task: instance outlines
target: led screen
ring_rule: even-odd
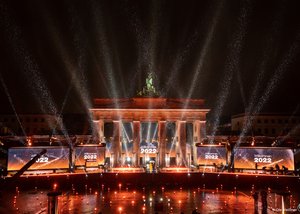
[[[226,165],[226,151],[225,147],[215,146],[205,146],[202,147],[197,147],[197,159],[198,165],[215,165],[213,164],[220,165]]]
[[[262,169],[263,167],[268,168],[272,167],[275,168],[276,164],[281,168],[284,166],[288,168],[288,170],[294,170],[294,157],[293,153],[291,149],[283,148],[239,148],[235,150],[234,159],[234,164],[235,168],[248,169],[255,169],[257,166],[257,169]]]
[[[150,142],[142,141],[140,144],[140,153],[145,154],[143,153],[148,154],[156,154],[158,151],[158,143],[156,142]]]
[[[105,147],[95,146],[97,145],[83,145],[85,146],[81,146],[75,147],[75,166],[95,166],[104,165],[105,157]]]
[[[8,171],[13,171],[20,170],[23,166],[44,149],[48,151],[38,159],[36,161],[32,166],[30,166],[29,170],[34,170],[57,169],[65,169],[69,168],[69,148],[65,147],[29,147],[23,148],[25,147],[22,147],[18,148],[10,148],[8,151]]]

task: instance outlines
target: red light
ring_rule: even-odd
[[[54,191],[57,187],[57,184],[55,182],[53,185],[53,186]]]

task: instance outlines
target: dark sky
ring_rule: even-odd
[[[0,96],[1,100],[0,113],[59,113],[84,112],[91,107],[93,97],[131,97],[136,95],[136,91],[142,87],[147,72],[152,71],[156,74],[159,87],[166,97],[181,98],[205,98],[207,105],[215,116],[228,116],[248,110],[255,113],[268,111],[292,113],[299,110],[300,94],[300,1],[241,1],[199,1],[142,1],[123,0],[107,1],[52,1],[31,0],[25,1],[0,1],[0,69],[1,75]]]

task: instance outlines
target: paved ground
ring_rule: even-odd
[[[286,193],[290,191],[291,195],[285,200],[286,208],[292,211],[296,208],[300,202],[299,191],[297,188],[299,181],[299,177],[249,175],[241,174],[219,174],[213,173],[204,175],[197,173],[193,174],[181,173],[149,174],[141,173],[121,173],[117,174],[113,173],[103,174],[92,173],[90,174],[66,174],[51,176],[27,176],[16,179],[8,178],[0,181],[0,213],[34,213],[47,213],[47,193],[53,189],[57,184],[56,189],[62,191],[63,195],[59,197],[59,210],[63,213],[138,213],[191,213],[196,208],[202,213],[254,213],[254,201],[251,195],[251,191],[256,191],[260,192],[262,188],[269,187],[268,192],[268,201],[269,209],[268,213],[281,213],[282,205],[282,199],[279,193],[284,192]],[[259,213],[261,213],[261,203],[259,203]]]
[[[86,190],[82,191],[78,191],[74,185],[70,191],[63,191],[63,195],[58,198],[58,205],[60,213],[128,213],[182,213],[191,213],[195,209],[202,213],[254,213],[254,201],[250,194],[239,191],[227,191],[219,189],[207,190],[202,188],[190,189],[178,188],[180,189],[164,189],[160,188],[148,189],[133,189],[120,187],[115,189],[107,187],[93,188],[86,186]],[[5,193],[5,198],[1,198],[0,213],[47,213],[47,194],[48,190],[35,189],[28,191],[17,190]],[[268,214],[277,212],[271,212],[271,208],[276,211],[281,209],[281,197],[274,193],[270,193],[268,199],[270,205]],[[299,204],[299,199],[293,196],[287,204],[287,208],[295,208],[295,204]],[[259,204],[259,214],[261,211],[261,204]]]
[[[213,191],[209,190],[163,190],[152,190],[148,191],[138,190],[116,190],[104,191],[87,188],[86,193],[79,193],[75,190],[70,192],[64,192],[59,199],[59,209],[61,213],[144,213],[181,213],[191,213],[196,208],[203,213],[254,213],[253,199],[250,197],[240,192],[234,193],[218,190]],[[2,208],[1,213],[46,213],[47,202],[46,191],[38,190],[19,192],[19,194],[8,194],[7,201],[1,205]]]

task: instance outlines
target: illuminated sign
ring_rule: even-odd
[[[226,163],[226,150],[224,147],[214,146],[206,146],[204,147],[197,147],[197,161],[199,165],[214,165],[214,164],[218,165],[222,164],[225,165]]]
[[[87,166],[87,165],[91,166],[95,166],[104,165],[105,157],[105,147],[103,147],[95,145],[85,145],[83,146],[79,146],[75,147],[75,166]]]
[[[158,143],[157,142],[151,143],[142,142],[140,145],[140,153],[145,154],[154,154],[158,152],[157,147],[158,147]]]
[[[238,148],[235,153],[234,156],[234,164],[235,168],[248,169],[262,169],[263,167],[268,168],[273,167],[275,170],[275,166],[278,165],[278,167],[282,168],[282,165],[290,170],[294,170],[294,157],[293,153],[291,149],[283,148]]]
[[[8,151],[8,171],[14,171],[19,170],[27,163],[32,159],[44,149],[48,150],[46,153],[36,160],[36,161],[28,170],[35,170],[58,169],[69,169],[69,148],[65,147],[52,147],[20,147],[10,148]]]

